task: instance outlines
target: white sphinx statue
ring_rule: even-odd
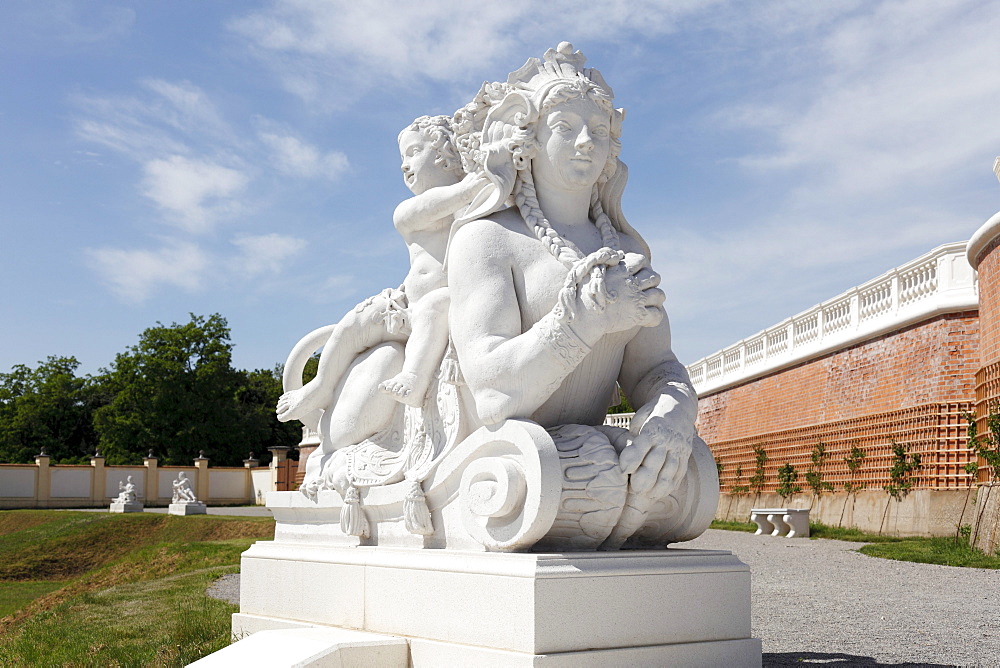
[[[277,409],[279,420],[298,419],[320,434],[320,445],[308,459],[302,494],[268,497],[310,519],[286,530],[362,545],[408,545],[496,551],[555,551],[658,547],[699,536],[713,518],[719,493],[715,462],[694,428],[697,400],[685,370],[671,351],[669,327],[648,246],[622,215],[621,199],[628,171],[618,157],[624,112],[613,107],[613,93],[598,71],[584,67],[584,56],[565,42],[511,74],[505,83],[485,83],[476,98],[451,117],[421,117],[399,135],[404,182],[415,195],[398,206],[393,220],[410,249],[411,269],[402,286],[367,299],[338,323],[310,333],[293,349],[285,368],[285,390]],[[630,431],[603,425],[608,406],[617,401],[619,388],[637,409]],[[301,373],[307,358],[322,346],[318,377],[303,386]]]

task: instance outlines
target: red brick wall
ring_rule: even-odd
[[[980,346],[981,367],[986,367],[1000,359],[1000,253],[997,249],[1000,238],[996,238],[979,253],[978,281],[980,316],[983,322]]]
[[[724,492],[737,467],[742,467],[744,485],[754,468],[752,446],[762,444],[770,456],[767,488],[773,488],[776,468],[786,462],[794,464],[802,477],[809,465],[811,449],[822,439],[831,449],[828,460],[840,475],[847,474],[842,459],[855,442],[868,452],[866,480],[873,484],[887,476],[890,455],[889,440],[894,439],[923,454],[925,465],[917,481],[918,486],[940,488],[963,487],[972,479],[959,469],[969,460],[961,415],[976,399],[976,373],[979,368],[979,318],[976,311],[943,315],[700,398],[698,427],[700,433],[726,467],[722,476]]]
[[[907,408],[922,404],[973,401],[975,394],[975,374],[979,367],[977,314],[973,312],[947,315],[894,332],[734,387],[701,397],[699,403],[699,433],[709,443]]]

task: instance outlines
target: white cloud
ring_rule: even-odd
[[[613,42],[625,40],[631,34],[657,35],[673,31],[680,19],[719,4],[719,0],[615,0],[582,5],[574,0],[551,0],[543,4],[520,0],[498,3],[470,3],[463,0],[440,0],[406,4],[385,0],[359,3],[348,0],[311,1],[297,0],[276,0],[266,8],[231,21],[230,29],[245,37],[268,65],[275,68],[284,88],[314,103],[318,101],[337,107],[345,106],[369,89],[389,81],[409,85],[422,78],[450,82],[463,77],[481,78],[498,62],[509,68],[510,53],[523,53],[526,45],[549,34],[556,25],[567,39]]]
[[[236,273],[249,277],[265,273],[278,274],[290,259],[306,248],[306,241],[296,237],[274,233],[261,235],[241,237],[231,242],[239,248],[240,254],[231,262]]]
[[[87,249],[85,253],[91,266],[120,298],[130,303],[141,303],[151,296],[155,289],[163,285],[174,286],[190,292],[200,289],[208,263],[207,255],[196,245],[189,243],[169,242],[157,249],[133,249],[107,248]]]
[[[79,111],[75,124],[76,133],[83,140],[101,144],[141,162],[168,153],[188,154],[194,152],[189,143],[197,139],[199,143],[230,145],[236,141],[233,133],[204,92],[189,82],[170,82],[159,79],[146,79],[141,84],[152,96],[105,96],[81,94],[71,95],[71,102]]]
[[[315,178],[319,177],[335,180],[348,170],[349,164],[346,155],[338,151],[334,151],[324,154],[320,150],[290,134],[282,134],[270,131],[261,131],[258,136],[263,143],[270,149],[274,166],[284,173],[293,176],[307,178]]]
[[[214,105],[203,90],[187,81],[171,82],[160,79],[151,78],[141,82],[146,89],[156,94],[160,98],[149,106],[149,113],[178,130],[187,133],[210,134],[220,138],[227,138],[231,136],[231,131]]]
[[[239,203],[233,198],[245,188],[249,180],[243,172],[210,162],[174,155],[164,159],[151,160],[144,165],[143,193],[170,214],[172,219],[184,230],[194,233],[209,231],[219,216],[230,214],[239,209]]]
[[[1000,123],[983,109],[1000,109],[1000,49],[983,48],[1000,34],[1000,6],[977,6],[977,12],[968,12],[969,2],[939,2],[931,3],[882,3],[865,15],[833,25],[826,41],[819,45],[822,69],[830,73],[805,84],[815,88],[809,104],[798,113],[787,114],[777,129],[777,151],[746,157],[745,164],[758,169],[791,168],[815,172],[819,178],[808,180],[808,186],[850,197],[877,195],[937,184],[953,179],[959,167],[1000,146]]]

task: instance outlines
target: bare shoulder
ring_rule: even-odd
[[[509,208],[487,217],[464,223],[455,230],[449,251],[449,263],[457,259],[453,253],[461,255],[474,250],[477,254],[501,258],[516,253],[527,241],[531,241],[525,224],[519,213],[515,209]]]

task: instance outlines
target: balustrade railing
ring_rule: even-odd
[[[698,393],[710,392],[809,358],[936,314],[978,309],[976,276],[966,258],[966,242],[959,242],[941,246],[916,259],[722,350],[697,361],[687,368]]]

